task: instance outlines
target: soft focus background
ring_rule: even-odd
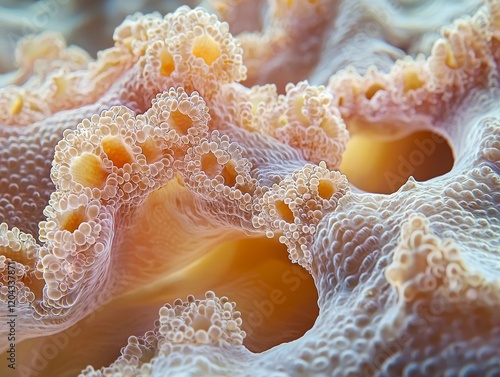
[[[165,14],[184,4],[194,7],[198,4],[199,0],[187,0],[183,1],[171,0],[64,0],[0,0],[0,73],[7,72],[15,68],[15,45],[22,36],[39,33],[46,30],[61,32],[67,40],[69,45],[74,44],[83,48],[95,58],[98,51],[108,47],[112,44],[112,35],[115,27],[119,25],[127,15],[137,12],[148,13],[155,11]]]

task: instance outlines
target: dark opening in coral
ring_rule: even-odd
[[[227,291],[223,289],[217,289],[218,294],[227,296],[237,304],[236,309],[241,312],[243,321],[242,328],[247,334],[243,344],[253,352],[261,352],[279,344],[297,339],[312,327],[319,313],[317,302],[318,294],[311,275],[303,268],[289,260],[286,248],[275,239],[259,238],[247,238],[222,244],[214,253],[213,257],[218,258],[223,255],[231,255],[232,260],[231,264],[225,272]]]
[[[376,135],[364,133],[357,133],[353,135],[347,146],[340,169],[348,178],[351,184],[367,192],[389,194],[396,191],[412,176],[418,181],[425,181],[449,172],[453,166],[454,161],[453,150],[445,138],[432,131],[419,131],[398,139],[389,140],[381,138]]]

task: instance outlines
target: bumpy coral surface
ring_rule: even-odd
[[[1,375],[46,376],[500,376],[500,112],[499,108],[500,2],[419,4],[409,2],[301,0],[213,1],[193,10],[183,7],[163,17],[158,14],[129,16],[114,32],[114,46],[99,53],[96,60],[55,34],[41,34],[18,45],[20,68],[0,92],[0,315],[0,348],[12,361],[2,360]],[[368,182],[354,184],[350,177],[367,170],[384,178],[390,190],[384,194]],[[433,178],[418,181],[411,176],[422,165]],[[384,170],[382,161],[396,161],[394,171]],[[398,141],[410,154],[390,150]],[[426,15],[426,28],[417,20]]]

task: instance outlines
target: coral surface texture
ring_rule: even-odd
[[[206,0],[193,10],[185,5],[168,14],[153,13],[129,15],[113,33],[114,45],[93,57],[80,47],[68,46],[62,34],[47,31],[19,40],[16,51],[17,69],[1,76],[0,106],[0,376],[33,376],[199,376],[500,377],[500,1],[324,0]]]

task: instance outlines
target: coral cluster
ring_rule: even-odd
[[[0,316],[5,322],[15,301],[17,369],[4,371],[20,375],[143,376],[496,376],[500,375],[500,193],[500,124],[498,79],[500,59],[500,4],[491,0],[443,30],[427,55],[401,57],[389,31],[362,55],[372,58],[372,67],[354,57],[352,67],[336,72],[352,53],[345,49],[356,29],[347,17],[359,9],[358,21],[374,19],[381,28],[397,28],[361,1],[357,6],[324,0],[208,2],[240,35],[230,34],[230,25],[205,9],[183,7],[163,17],[158,14],[129,16],[114,32],[115,45],[91,59],[83,50],[68,46],[57,34],[42,34],[18,45],[21,66],[12,84],[0,89]],[[455,162],[450,172],[421,183],[410,177],[397,192],[385,195],[361,191],[341,171],[350,138],[368,133],[392,140],[424,130],[447,140],[453,148]],[[417,141],[423,152],[438,148],[436,138]],[[424,32],[418,40],[410,33],[415,52],[425,51]],[[338,43],[339,57],[325,63],[333,42]],[[2,351],[10,348],[3,326],[0,337]],[[332,71],[321,86],[319,70]],[[15,275],[15,298],[8,286]],[[264,21],[255,9],[268,9]],[[245,24],[237,23],[251,9]],[[368,46],[363,39],[354,48]]]
[[[0,77],[0,86],[20,76],[26,66],[26,61],[15,53],[16,42],[29,35],[38,34],[50,30],[63,34],[68,42],[82,47],[93,56],[100,50],[109,47],[108,38],[112,35],[114,30],[123,20],[128,15],[140,11],[148,13],[156,11],[165,14],[173,11],[181,5],[197,6],[198,0],[171,0],[167,1],[157,0],[142,0],[138,2],[125,2],[117,0],[112,0],[80,2],[76,0],[42,0],[38,1],[26,0],[3,0],[0,5],[0,48],[2,52],[0,56],[0,73],[10,72]],[[15,63],[19,69],[15,70]]]

